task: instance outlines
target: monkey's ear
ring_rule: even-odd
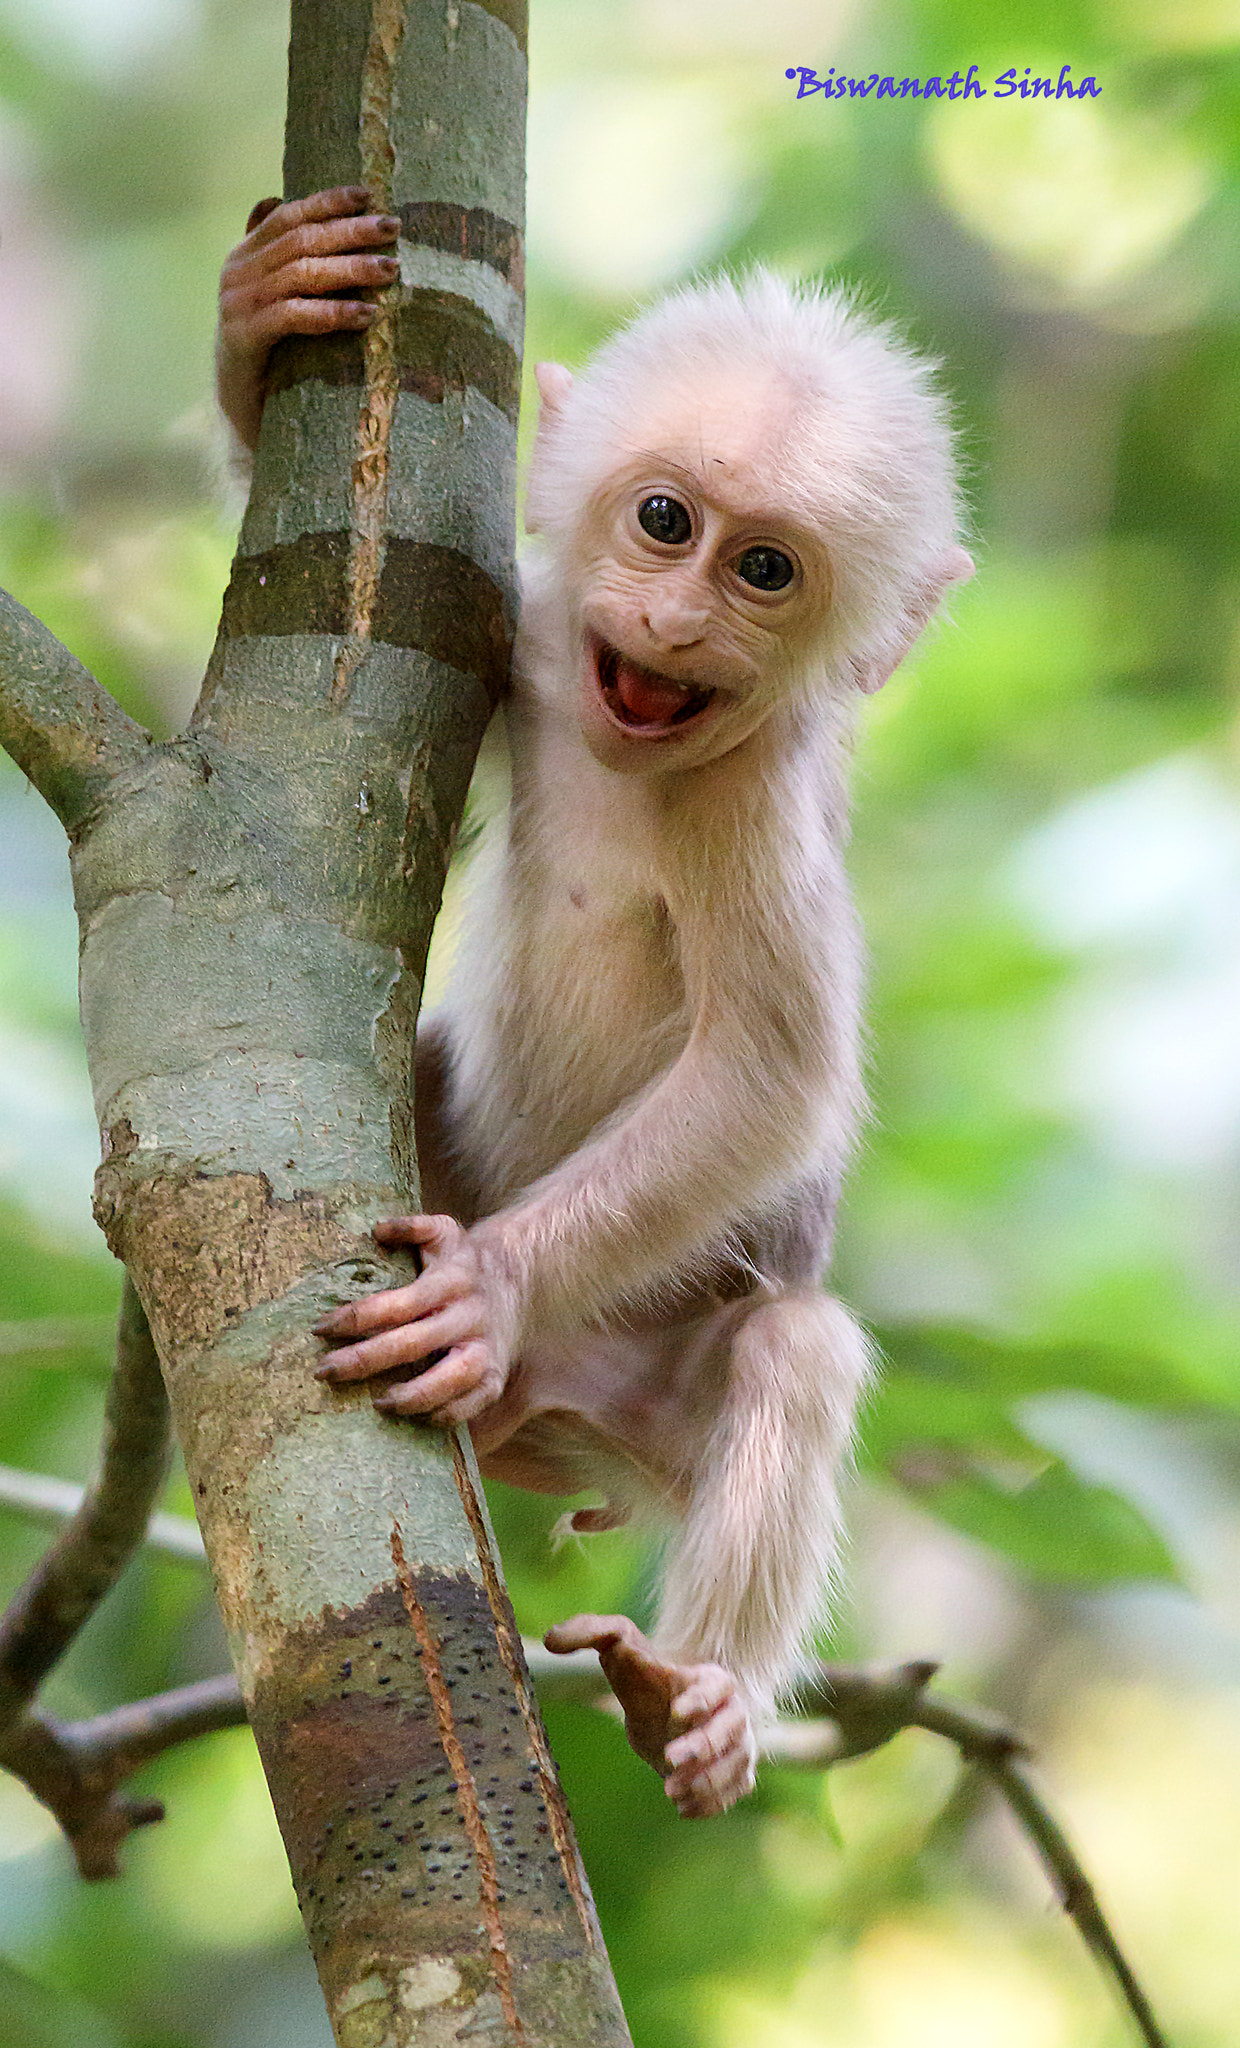
[[[543,456],[573,382],[572,375],[563,365],[548,360],[535,365],[534,372],[540,399],[539,413],[527,482],[524,521],[527,532],[534,533],[542,531],[542,520],[538,509],[539,499],[538,483]]]
[[[560,410],[573,382],[571,373],[561,364],[549,360],[535,364],[534,373],[540,397],[540,426],[548,422]]]
[[[859,687],[867,693],[876,692],[893,674],[929,621],[949,586],[970,579],[976,566],[964,548],[956,546],[948,550],[925,579],[904,612],[897,632],[882,651],[867,662],[854,662],[854,671]]]

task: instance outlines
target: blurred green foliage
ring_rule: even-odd
[[[733,0],[533,0],[529,355],[576,359],[652,290],[713,263],[838,271],[947,367],[968,464],[979,572],[941,628],[872,705],[859,751],[854,871],[871,940],[874,1119],[850,1187],[839,1247],[840,1288],[875,1325],[889,1364],[863,1428],[850,1581],[831,1648],[846,1656],[942,1655],[951,1681],[1017,1715],[1041,1742],[1127,1941],[1186,2048],[1226,2048],[1236,2012],[1235,1707],[1240,1381],[1240,799],[1236,703],[1240,424],[1240,9],[1234,0],[1021,0],[998,16],[978,0],[780,0],[760,10]],[[205,662],[233,541],[209,399],[214,277],[255,196],[278,185],[285,19],[271,0],[0,0],[0,581],[43,616],[135,714],[166,732],[185,718]],[[608,1721],[565,1707],[549,1718],[639,2048],[948,2048],[1117,2048],[1127,2038],[1013,1847],[933,1745],[912,1740],[822,1781],[778,1768],[726,1823],[684,1828]],[[240,1732],[172,1755],[152,1774],[170,1819],[133,1843],[121,1883],[88,1889],[20,1789],[0,1787],[0,2048],[308,2048],[328,2040],[249,1738]],[[0,1460],[75,1478],[91,1466],[118,1278],[88,1220],[95,1136],[73,1012],[74,930],[58,828],[12,770],[0,768]],[[220,1668],[224,1651],[203,1584],[190,1566],[144,1558],[55,1675],[48,1705],[77,1714]],[[533,1632],[578,1606],[644,1609],[648,1561],[622,1533],[550,1550],[551,1504],[496,1489],[495,1510],[520,1619]],[[920,77],[1068,64],[1103,88],[1087,102],[796,101],[785,67]],[[4,1586],[17,1584],[44,1536],[0,1509]],[[22,1348],[22,1328],[70,1319],[63,1352]]]

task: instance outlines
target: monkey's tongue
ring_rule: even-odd
[[[692,692],[636,667],[621,657],[616,666],[614,685],[622,705],[631,718],[642,724],[670,723],[689,701]]]

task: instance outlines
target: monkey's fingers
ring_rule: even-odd
[[[458,1345],[416,1379],[392,1385],[374,1399],[373,1406],[381,1414],[400,1417],[423,1417],[446,1425],[468,1421],[496,1400],[502,1390],[502,1375],[494,1368],[487,1345],[480,1338]]]
[[[693,1683],[676,1700],[672,1711],[677,1722],[691,1721],[693,1726],[666,1746],[665,1757],[671,1768],[664,1788],[684,1818],[702,1817],[724,1811],[753,1788],[756,1750],[748,1710],[733,1677],[719,1667],[707,1666],[695,1669]]]
[[[468,1276],[457,1267],[432,1266],[404,1287],[381,1291],[344,1304],[327,1314],[312,1326],[314,1334],[336,1344],[417,1322],[465,1298],[470,1289]]]
[[[475,1298],[451,1304],[436,1314],[380,1332],[360,1343],[340,1348],[318,1367],[315,1377],[330,1384],[346,1384],[425,1360],[434,1353],[467,1340],[480,1339],[485,1335],[479,1303]]]
[[[350,260],[358,261],[378,249],[386,249],[392,262],[391,245],[398,240],[400,227],[398,215],[369,214],[343,217],[335,220],[298,227],[256,247],[244,243],[230,258],[225,280],[230,286],[242,282],[258,285],[283,276],[296,264]],[[315,289],[333,289],[329,280]]]
[[[247,218],[245,231],[247,236],[251,235],[282,203],[278,196],[273,195],[264,198],[255,203]]]
[[[347,254],[309,255],[293,257],[255,281],[252,288],[255,308],[284,300],[315,298],[346,289],[380,289],[396,280],[400,273],[399,261],[392,255],[355,251]]]
[[[584,1612],[553,1626],[544,1637],[545,1646],[555,1654],[564,1654],[584,1648],[593,1648],[600,1651],[628,1637],[640,1637],[640,1633],[629,1617],[621,1615],[603,1616]]]
[[[249,314],[243,346],[256,359],[264,359],[276,342],[295,334],[310,336],[347,330],[361,330],[371,325],[376,316],[376,306],[371,302],[322,298],[291,298],[277,301]]]
[[[606,1678],[625,1714],[626,1735],[637,1754],[661,1775],[666,1775],[665,1747],[673,1732],[672,1701],[683,1690],[690,1672],[667,1663],[631,1620],[624,1615],[602,1616],[586,1614],[556,1626],[545,1638],[547,1647],[557,1653],[590,1646],[597,1651]]]
[[[685,1783],[683,1774],[676,1774],[666,1780],[665,1791],[673,1800],[681,1817],[687,1819],[711,1817],[723,1813],[753,1789],[754,1777],[752,1745],[738,1744]]]
[[[247,233],[255,247],[276,239],[281,235],[299,227],[331,220],[344,216],[356,216],[372,209],[370,188],[362,184],[324,189],[297,199],[288,201],[263,199],[253,208],[247,221]]]
[[[372,1235],[378,1243],[391,1246],[415,1246],[427,1249],[436,1257],[456,1247],[467,1236],[463,1227],[452,1218],[444,1215],[409,1215],[382,1219],[372,1226]]]

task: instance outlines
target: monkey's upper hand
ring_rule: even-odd
[[[392,1372],[393,1368],[414,1366],[415,1376],[386,1383],[374,1398],[374,1407],[384,1414],[426,1418],[446,1426],[470,1421],[497,1400],[506,1384],[517,1319],[514,1291],[484,1230],[469,1232],[447,1216],[392,1218],[375,1226],[374,1237],[385,1245],[418,1246],[424,1269],[411,1285],[374,1294],[340,1308],[314,1326],[315,1332],[336,1347],[316,1375],[335,1386]]]
[[[263,405],[266,361],[275,343],[285,337],[364,329],[375,319],[375,304],[355,294],[390,285],[399,275],[399,261],[389,250],[399,234],[399,218],[371,211],[367,187],[338,187],[292,201],[262,200],[251,212],[244,240],[229,254],[221,274],[217,350],[217,390],[221,405],[246,447],[256,446]]]

